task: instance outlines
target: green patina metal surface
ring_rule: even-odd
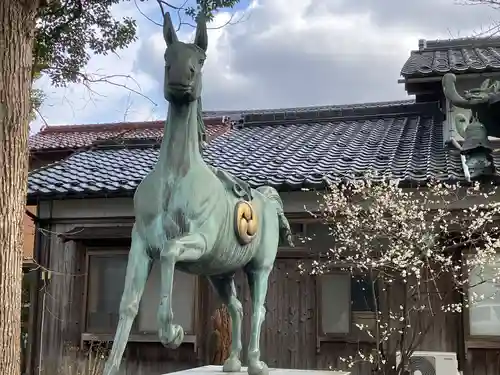
[[[164,37],[166,42],[164,92],[169,108],[159,159],[153,169],[139,185],[134,196],[135,223],[133,229],[124,290],[119,311],[120,317],[111,352],[105,367],[104,375],[113,375],[117,373],[133,322],[138,312],[140,300],[153,262],[160,261],[162,282],[161,298],[158,312],[160,341],[167,347],[176,348],[182,343],[184,335],[183,328],[173,323],[172,292],[174,269],[194,274],[207,276],[230,313],[233,328],[231,352],[222,369],[227,372],[241,371],[240,353],[242,349],[241,332],[243,313],[242,306],[236,295],[234,276],[236,270],[243,269],[249,282],[253,308],[250,340],[248,348],[248,371],[249,375],[268,374],[268,368],[260,359],[259,341],[265,314],[264,302],[267,294],[268,278],[273,267],[280,239],[292,246],[290,226],[284,215],[282,202],[275,188],[265,186],[254,190],[225,171],[208,166],[203,160],[200,151],[204,129],[201,117],[202,68],[208,43],[206,22],[199,18],[194,44],[179,42],[169,15],[165,14]]]
[[[459,94],[456,88],[456,76],[452,73],[448,73],[444,75],[442,82],[444,94],[447,98],[454,106],[470,110],[470,117],[467,117],[461,113],[456,116],[457,125],[459,123],[460,132],[464,139],[461,152],[466,158],[466,163],[471,177],[475,178],[483,176],[490,176],[496,173],[492,154],[493,149],[487,136],[500,137],[500,82],[488,79],[484,80],[480,87],[465,92],[463,96]]]

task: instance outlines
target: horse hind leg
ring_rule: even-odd
[[[145,285],[151,269],[152,260],[147,253],[145,243],[133,229],[132,234],[132,242],[129,254],[124,289],[120,305],[119,314],[119,320],[110,355],[105,365],[103,375],[115,375],[118,371],[129,336],[132,325],[139,309],[139,305],[144,289]]]
[[[269,276],[272,269],[272,265],[268,266],[249,266],[245,269],[250,289],[252,300],[252,314],[250,340],[248,348],[248,375],[268,375],[269,371],[268,367],[264,362],[260,360],[260,346],[261,328],[265,318],[266,310],[264,305],[267,293]]]
[[[243,308],[241,302],[238,300],[234,280],[234,275],[225,275],[223,276],[217,276],[209,277],[210,282],[218,294],[222,301],[228,308],[232,324],[232,335],[231,352],[229,356],[225,361],[223,367],[223,372],[240,372],[241,366],[240,354],[242,349],[241,334],[243,314]]]

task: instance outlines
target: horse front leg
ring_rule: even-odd
[[[162,344],[166,347],[174,349],[178,347],[182,344],[184,337],[184,331],[181,326],[173,323],[172,296],[173,282],[176,262],[181,261],[197,261],[206,251],[207,245],[205,236],[199,233],[194,233],[178,239],[167,241],[160,254],[161,280],[161,292],[160,303],[158,312],[159,332],[159,337]]]
[[[240,372],[241,366],[240,354],[242,349],[241,333],[243,314],[243,308],[241,302],[238,300],[234,280],[234,275],[225,275],[223,276],[212,276],[208,279],[218,294],[222,301],[228,308],[232,324],[232,335],[231,352],[229,356],[225,361],[223,367],[223,372]]]
[[[264,305],[267,293],[269,276],[273,266],[260,267],[256,268],[250,266],[249,268],[245,269],[250,289],[252,300],[252,314],[250,340],[248,348],[248,375],[268,375],[269,371],[267,365],[260,360],[260,346],[261,328],[265,318],[266,310]]]
[[[124,289],[119,310],[119,320],[110,355],[105,365],[103,375],[115,375],[118,371],[129,336],[132,325],[139,309],[139,305],[147,279],[151,270],[152,260],[148,254],[145,243],[134,229],[132,232],[132,241],[128,259]]]

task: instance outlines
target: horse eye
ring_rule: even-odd
[[[199,62],[200,65],[203,65],[204,63],[204,59],[200,59]]]

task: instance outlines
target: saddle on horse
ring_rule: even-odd
[[[232,193],[237,197],[249,202],[253,200],[253,197],[250,185],[237,177],[232,175],[224,170],[216,167],[210,166],[210,167],[215,174]]]

